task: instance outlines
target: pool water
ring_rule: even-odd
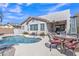
[[[39,38],[31,37],[19,36],[6,36],[8,37],[3,37],[3,39],[4,40],[0,41],[0,44],[15,44],[24,43],[28,44],[29,43],[35,43],[40,41],[42,39]]]

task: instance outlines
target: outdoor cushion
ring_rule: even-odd
[[[76,45],[66,45],[67,48],[71,49],[75,49],[76,47]]]
[[[9,45],[8,44],[6,45],[4,44],[0,44],[0,50],[4,48],[7,48],[13,46],[13,44]]]
[[[60,44],[61,42],[61,40],[59,39],[54,40],[56,39],[50,41],[52,42],[50,43],[55,44]]]
[[[77,42],[72,43],[74,42],[70,43],[72,42],[68,43],[65,43],[65,46],[70,49],[75,49],[77,45]]]

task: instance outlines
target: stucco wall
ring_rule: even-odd
[[[21,25],[21,31],[22,29],[25,33],[28,29],[27,25],[29,24],[26,24],[26,21],[25,23]]]
[[[22,26],[24,26],[24,31],[27,32],[29,31],[29,33],[35,32],[36,33],[45,32],[46,33],[48,31],[46,22],[44,22],[37,20],[31,20],[31,22],[30,20],[28,24],[24,23]],[[38,31],[30,31],[30,25],[32,25],[33,24],[38,24]],[[45,30],[43,31],[40,30],[40,24],[43,24],[41,23],[45,24]]]
[[[76,18],[77,22],[76,20],[77,24],[77,33],[79,33],[79,14],[77,15],[78,17],[76,17]]]
[[[39,17],[44,18],[50,21],[50,22],[57,21],[67,20],[66,28],[66,32],[69,33],[70,29],[70,18],[71,14],[70,16],[70,10],[68,9],[63,11],[58,12],[50,13],[46,15],[39,16]]]
[[[66,29],[66,33],[69,33],[70,27],[70,10],[65,10],[63,11],[62,11],[50,14],[42,16],[39,17],[44,18],[50,21],[51,22],[53,22],[54,19],[54,21],[67,20]],[[40,31],[40,24],[43,23],[45,24],[45,31],[43,31],[44,32],[46,33],[47,31],[48,33],[47,24],[48,23],[37,20],[32,20],[27,23],[29,24],[26,24],[26,21],[23,25],[22,23],[23,28],[21,30],[25,31],[23,32],[29,32],[27,31],[32,32],[39,32],[39,33],[42,32],[42,31]],[[32,24],[38,24],[38,31],[30,31],[29,29],[29,25],[31,25]]]

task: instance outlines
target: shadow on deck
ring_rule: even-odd
[[[62,51],[61,50],[56,48],[56,45],[52,45],[52,49],[55,49],[60,52],[60,53],[65,55],[68,56],[76,56],[76,55],[72,50],[68,49],[66,49],[66,51],[62,53],[61,53]],[[50,49],[50,43],[45,43],[45,46]],[[51,51],[50,50],[50,52],[51,52]],[[74,53],[74,54],[73,55],[73,53]]]

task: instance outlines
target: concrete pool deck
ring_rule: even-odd
[[[58,51],[56,49],[52,49],[51,53],[49,49],[49,47],[48,49],[45,45],[45,43],[47,43],[49,39],[48,38],[47,36],[43,38],[42,39],[40,42],[30,44],[26,44],[16,45],[14,46],[16,50],[15,52],[15,56],[64,56],[64,54],[62,54]]]
[[[13,47],[15,48],[15,52],[14,56],[68,56],[64,54],[61,54],[57,49],[53,49],[53,47],[51,53],[49,48],[45,46],[46,45],[44,44],[49,42],[49,40],[48,36],[42,37],[38,36],[36,37],[40,37],[42,40],[39,42],[28,44],[24,44],[14,45]],[[79,56],[79,52],[76,52],[76,55]],[[23,36],[30,37],[29,35],[25,35]],[[68,52],[67,54],[69,54]],[[7,36],[8,36],[8,35],[7,34]],[[12,35],[11,34],[11,36],[12,36]],[[33,35],[33,37],[34,37],[34,36]]]
[[[46,44],[49,40],[49,39],[46,35],[44,38],[42,37],[41,36],[42,40],[39,42],[30,44],[26,44],[16,45],[14,46],[16,50],[15,53],[14,57],[15,56],[72,56],[72,52],[71,54],[69,51],[65,54],[61,54],[57,49],[52,49],[51,53],[50,50],[50,49],[45,46],[45,42]],[[79,56],[79,52],[75,52],[76,56]]]

